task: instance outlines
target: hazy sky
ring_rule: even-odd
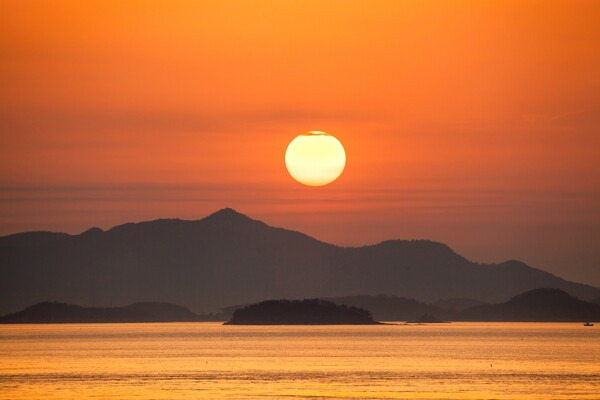
[[[106,229],[123,222],[172,217],[195,220],[227,205],[270,224],[302,231],[324,241],[345,245],[367,244],[390,238],[440,240],[470,259],[485,262],[518,259],[569,279],[600,285],[600,1],[306,1],[72,1],[5,1],[0,2],[0,235],[29,230],[50,230],[77,233],[96,225]],[[340,139],[347,150],[348,165],[340,179],[329,186],[318,188],[301,186],[288,175],[284,163],[285,146],[298,134],[311,130],[327,131]]]

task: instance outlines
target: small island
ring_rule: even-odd
[[[370,311],[356,307],[338,304],[328,301],[318,299],[288,300],[269,300],[247,306],[235,311],[230,321],[226,322],[227,325],[338,325],[381,324],[373,319]]]

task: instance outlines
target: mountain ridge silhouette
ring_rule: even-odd
[[[15,311],[31,304],[49,299],[88,306],[102,306],[148,301],[168,302],[187,305],[196,312],[212,311],[228,305],[250,303],[269,298],[319,298],[381,294],[411,298],[431,302],[439,299],[466,298],[487,302],[504,301],[524,291],[541,287],[555,287],[587,300],[600,297],[600,289],[587,285],[571,282],[514,260],[496,264],[474,263],[459,255],[445,244],[424,240],[388,240],[372,245],[356,247],[342,247],[320,241],[300,232],[270,226],[229,208],[225,208],[198,220],[163,219],[118,225],[108,230],[92,228],[78,235],[48,232],[26,232],[0,237],[0,314]]]

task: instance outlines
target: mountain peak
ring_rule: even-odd
[[[239,212],[232,208],[227,207],[214,212],[203,219],[208,220],[223,220],[230,221],[235,220],[254,221],[246,215]]]
[[[249,218],[249,217],[239,212],[234,209],[229,207],[225,207],[225,208],[219,210],[207,216],[207,218],[217,216],[240,216],[244,217]]]

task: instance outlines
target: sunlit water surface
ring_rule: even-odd
[[[103,399],[116,398],[139,399],[255,399],[274,398],[426,399],[600,399],[600,328],[571,324],[527,323],[463,323],[420,325],[350,326],[224,326],[217,323],[171,323],[165,324],[108,324],[8,325],[0,326],[0,399]]]

